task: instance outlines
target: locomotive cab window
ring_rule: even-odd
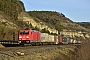
[[[24,34],[24,32],[20,32],[20,34]]]
[[[29,32],[24,32],[24,34],[29,34]]]
[[[29,32],[27,31],[23,31],[25,32],[20,32],[20,34],[25,35],[25,34],[29,34]]]

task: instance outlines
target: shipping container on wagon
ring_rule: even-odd
[[[73,40],[73,43],[76,44],[77,42],[77,40]]]
[[[54,44],[59,44],[58,36],[54,36]]]
[[[81,41],[78,40],[78,44],[81,44]]]
[[[70,39],[70,43],[72,44],[73,43],[73,39]]]
[[[62,42],[62,44],[68,44],[67,38],[65,37],[63,37]]]
[[[68,37],[66,37],[68,43],[70,44],[70,38]]]
[[[69,40],[72,42],[70,43],[76,44],[80,44],[81,42],[81,41],[73,39]]]
[[[41,42],[48,42],[49,38],[49,34],[45,33],[41,33]]]
[[[54,35],[49,35],[49,39],[48,42],[50,42],[54,43]]]
[[[75,44],[78,44],[78,40],[77,39]]]
[[[60,36],[58,36],[58,40],[61,45],[62,43],[62,37]]]

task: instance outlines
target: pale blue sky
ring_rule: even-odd
[[[38,10],[49,11],[56,11],[62,13],[66,15],[66,17],[70,18],[72,21],[77,22],[90,22],[90,0],[21,0],[24,4],[26,11]]]

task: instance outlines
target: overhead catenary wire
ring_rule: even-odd
[[[37,7],[36,7],[27,0],[24,1],[26,1],[33,7],[38,10]]]

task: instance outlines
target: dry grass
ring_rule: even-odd
[[[16,49],[10,50],[6,51],[8,50],[4,51],[0,51],[0,58],[1,56],[0,60],[70,60],[71,59],[72,60],[72,54],[73,52],[74,54],[74,50],[71,48],[65,48],[58,46],[54,47],[48,47],[36,48],[32,49],[34,48],[26,49],[22,49],[14,50]],[[18,55],[15,53],[19,51],[25,53],[25,55],[23,56]],[[70,53],[71,51],[72,53]]]
[[[90,60],[90,40],[86,40],[80,45],[82,46],[78,47],[77,57],[76,60]]]
[[[0,44],[0,48],[6,48],[1,44]]]

